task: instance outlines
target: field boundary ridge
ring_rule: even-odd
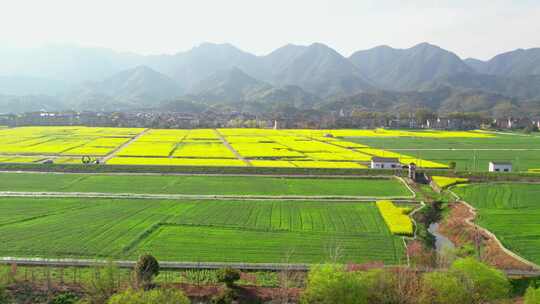
[[[58,198],[62,197],[69,198],[97,198],[120,199],[150,199],[173,200],[300,200],[355,201],[359,201],[372,202],[383,199],[394,200],[398,203],[413,203],[415,197],[397,196],[341,196],[337,195],[331,196],[287,195],[278,195],[274,196],[270,195],[213,195],[179,194],[156,194],[134,193],[112,193],[90,192],[29,192],[7,191],[0,191],[0,197],[21,197],[44,198]]]
[[[540,266],[530,261],[505,247],[503,243],[498,239],[496,235],[487,229],[477,224],[475,220],[478,216],[477,209],[470,204],[464,200],[450,189],[446,189],[457,199],[458,203],[464,204],[463,205],[468,208],[472,216],[464,219],[467,224],[479,230],[487,235],[494,240],[496,244],[500,247],[502,251],[518,261],[530,267],[536,271],[540,276]]]

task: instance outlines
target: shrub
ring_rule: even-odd
[[[5,304],[9,303],[9,298],[4,286],[0,285],[0,304]]]
[[[73,304],[77,303],[79,298],[75,295],[69,292],[65,293],[60,294],[53,298],[53,300],[49,303],[52,304]]]
[[[368,303],[394,303],[399,301],[395,288],[396,288],[396,282],[395,277],[389,271],[380,269],[374,269],[366,273],[364,279],[366,280],[368,288]]]
[[[131,290],[127,290],[121,293],[112,296],[107,303],[110,304],[189,304],[190,302],[188,298],[184,294],[182,291],[174,289],[155,289],[148,291],[138,290],[140,291]]]
[[[488,266],[470,257],[456,260],[450,268],[450,273],[463,283],[469,294],[472,303],[486,303],[506,298],[509,294],[510,288],[510,283],[504,274],[500,271],[494,268]]]
[[[325,265],[314,266],[309,273],[308,277],[307,286],[302,296],[301,303],[333,304],[335,303],[346,304],[357,304],[368,303],[367,298],[367,288],[365,282],[360,274],[355,272],[346,272],[344,266],[329,264]]]
[[[454,304],[469,303],[470,301],[467,295],[467,291],[464,285],[460,282],[456,276],[448,273],[432,272],[424,275],[422,281],[422,290],[420,298],[420,303],[431,304]]]
[[[151,255],[142,255],[137,262],[134,269],[134,272],[137,284],[142,285],[142,287],[147,288],[152,284],[153,278],[159,274],[160,267],[158,261]]]
[[[233,302],[236,297],[234,290],[227,288],[218,294],[213,297],[212,296],[211,303],[214,304],[228,304],[233,303]]]
[[[536,289],[532,287],[529,287],[525,295],[524,304],[540,304],[540,288]]]
[[[530,125],[525,128],[524,127],[524,132],[525,134],[529,134],[533,132],[538,132],[539,130],[537,126],[535,125]]]
[[[226,286],[230,288],[234,286],[236,281],[240,280],[240,272],[237,270],[227,267],[228,268],[220,269],[217,274],[217,278],[219,282],[225,283]]]
[[[84,287],[86,294],[87,299],[84,299],[89,303],[103,303],[107,301],[107,299],[115,293],[118,287],[120,278],[119,269],[114,263],[110,262],[106,266],[94,268],[90,280],[86,283]]]
[[[366,283],[368,299],[368,303],[372,303],[391,304],[395,303],[408,304],[417,304],[419,290],[420,288],[420,278],[417,272],[410,269],[402,268],[397,268],[393,269],[375,269],[363,274],[363,279]]]

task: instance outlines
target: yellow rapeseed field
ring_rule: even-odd
[[[237,159],[236,152],[256,167],[351,168],[367,168],[372,157],[397,157],[402,164],[416,163],[419,167],[430,168],[448,168],[445,164],[418,158],[410,155],[373,148],[361,143],[349,142],[346,137],[429,137],[433,138],[452,137],[480,138],[494,136],[488,133],[474,132],[451,132],[427,130],[421,131],[387,130],[382,129],[370,130],[284,130],[262,129],[197,129],[189,130],[125,128],[97,128],[78,126],[65,126],[63,127],[27,127],[0,129],[0,162],[34,162],[50,158],[55,159],[57,163],[80,163],[80,158],[87,155],[96,158],[113,157],[106,164],[135,164],[218,166],[244,166],[245,162]]]
[[[460,183],[464,183],[468,182],[468,179],[464,178],[447,177],[443,176],[432,176],[432,179],[435,183],[440,189],[444,189],[453,185],[459,184]]]
[[[413,224],[411,218],[407,215],[410,211],[410,208],[404,208],[396,207],[392,201],[377,201],[376,204],[385,222],[392,233],[398,235],[413,235]]]
[[[235,159],[196,159],[188,158],[190,159],[182,158],[154,158],[146,157],[148,158],[138,157],[114,157],[107,163],[113,165],[151,165],[174,166],[209,166],[230,167],[228,166],[240,167],[247,166],[243,161]]]

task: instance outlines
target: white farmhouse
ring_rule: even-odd
[[[395,169],[400,168],[402,167],[400,163],[398,158],[391,158],[377,157],[373,157],[371,160],[371,169]]]
[[[512,163],[508,162],[493,162],[493,161],[489,163],[489,172],[512,172]]]

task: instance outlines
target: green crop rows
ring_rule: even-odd
[[[401,153],[428,160],[446,164],[452,161],[456,162],[458,170],[487,171],[489,161],[511,161],[514,166],[514,171],[526,171],[530,169],[540,169],[540,138],[535,136],[497,134],[492,137],[480,138],[457,138],[445,137],[437,138],[415,137],[352,137],[346,139],[350,141],[367,145],[376,148]]]
[[[187,176],[159,175],[107,175],[85,174],[43,174],[21,173],[0,173],[0,191],[57,192],[91,192],[114,193],[182,194],[205,195],[264,195],[285,196],[289,195],[312,196],[368,196],[373,197],[382,196],[412,196],[407,188],[397,179],[357,179],[335,178],[300,178],[229,176]]]
[[[296,201],[197,201],[74,199],[2,198],[0,205],[0,256],[44,257],[125,258],[134,259],[141,253],[150,252],[162,260],[202,262],[283,262],[287,256],[289,262],[313,263],[326,261],[333,257],[341,261],[358,263],[377,260],[390,264],[396,264],[402,262],[403,246],[400,237],[392,236],[373,203],[302,202]]]
[[[492,232],[500,239],[503,244],[511,250],[536,263],[540,263],[540,184],[472,184],[474,185],[460,186],[452,189],[465,200],[479,210],[479,214],[478,223]]]

